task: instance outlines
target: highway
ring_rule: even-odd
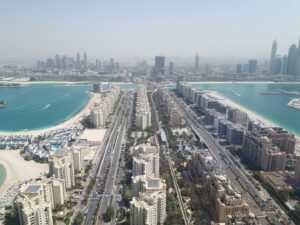
[[[177,198],[180,208],[184,222],[184,224],[188,225],[189,223],[188,217],[185,209],[184,208],[184,204],[182,198],[180,189],[177,182],[176,176],[174,172],[173,166],[171,161],[170,156],[168,144],[168,142],[166,142],[165,146],[162,146],[163,150],[163,152],[167,160],[169,168],[170,168],[171,174],[173,181],[176,193]],[[161,127],[158,117],[156,109],[154,103],[153,99],[153,95],[157,90],[155,89],[151,94],[151,101],[154,108],[155,119],[159,129],[160,131]]]
[[[110,167],[111,163],[111,159],[113,154],[113,150],[119,133],[121,121],[122,121],[127,103],[129,96],[130,96],[128,91],[122,99],[121,99],[114,118],[107,133],[107,140],[103,142],[101,146],[101,151],[95,156],[97,156],[94,160],[95,163],[93,168],[92,175],[92,179],[95,179],[96,183],[92,191],[85,211],[86,215],[84,223],[85,225],[89,225],[94,224],[96,217],[97,211],[100,205],[100,201],[102,196],[103,191],[103,187],[106,182],[105,181],[107,177],[107,173]]]
[[[182,115],[185,116],[186,122],[200,139],[201,141],[205,143],[212,154],[219,163],[219,164],[225,173],[225,170],[228,175],[229,180],[240,190],[244,189],[243,193],[244,195],[248,193],[251,196],[246,196],[247,202],[250,208],[255,214],[259,219],[262,224],[270,224],[264,217],[265,212],[269,212],[270,216],[274,211],[269,205],[265,203],[265,198],[263,198],[257,189],[252,184],[244,173],[236,164],[231,158],[224,147],[222,147],[216,139],[196,120],[197,116],[184,101],[180,101],[174,93],[171,94],[182,112]],[[288,218],[284,211],[273,201],[273,205],[276,205],[278,210],[280,210],[283,215]],[[241,188],[238,187],[240,184]],[[293,224],[293,222],[290,223]]]
[[[119,166],[120,157],[122,148],[122,144],[124,143],[124,139],[127,129],[127,123],[130,112],[133,106],[132,103],[132,94],[130,94],[126,99],[126,103],[122,113],[121,120],[119,124],[119,128],[117,134],[116,140],[113,147],[112,152],[113,155],[111,164],[106,181],[105,188],[101,199],[99,211],[99,220],[101,220],[104,214],[106,209],[110,204],[112,200],[113,196],[113,192],[115,184],[115,182],[117,179],[117,174]]]

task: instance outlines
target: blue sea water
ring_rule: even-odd
[[[224,97],[229,99],[242,106],[263,117],[277,125],[281,126],[290,131],[300,136],[300,109],[290,108],[287,104],[290,100],[296,98],[300,98],[300,96],[295,95],[273,94],[261,94],[267,92],[274,92],[280,90],[289,91],[296,91],[300,92],[300,83],[191,83],[191,85],[199,89],[203,89],[216,91]]]
[[[88,92],[93,88],[89,85],[76,86],[57,84],[33,84],[20,87],[0,87],[0,100],[7,102],[7,107],[3,109],[0,109],[0,131],[12,131],[35,130],[52,126],[59,124],[69,119],[79,112],[86,104],[90,98],[90,94]],[[116,84],[125,89],[136,87],[135,84]]]

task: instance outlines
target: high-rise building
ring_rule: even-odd
[[[205,75],[209,75],[210,73],[210,67],[208,63],[206,63],[205,66],[205,72],[204,70]]]
[[[166,185],[165,180],[163,180],[152,175],[138,175],[140,176],[136,176],[132,177],[132,196],[134,197],[138,197],[140,193],[147,193],[149,194],[157,191],[161,191],[166,192]]]
[[[195,59],[195,72],[199,72],[199,56],[200,55],[196,54]]]
[[[295,73],[296,56],[297,52],[297,48],[295,44],[294,44],[290,46],[288,54],[287,65],[287,74],[290,75],[294,75]]]
[[[286,55],[282,56],[281,61],[280,75],[281,74],[286,75],[287,73],[287,67],[288,57],[289,56]]]
[[[145,145],[139,145],[141,146],[137,146],[134,150],[133,165],[133,176],[144,175],[152,175],[158,177],[159,175],[159,153],[157,148],[153,146]]]
[[[295,68],[295,70],[294,75],[296,76],[300,76],[300,38],[299,40],[298,47],[296,53]]]
[[[238,190],[235,190],[234,186],[230,182],[225,175],[219,175],[213,174],[207,177],[206,184],[206,188],[208,193],[208,197],[212,205],[212,209],[214,213],[213,213],[216,220],[221,223],[225,221],[228,216],[234,216],[240,214],[244,215],[248,214],[249,210],[248,204],[246,203],[241,194]]]
[[[22,225],[53,225],[52,213],[51,200],[46,198],[47,194],[46,191],[41,184],[29,184],[22,188],[21,188],[20,192],[15,200],[16,207],[17,206],[20,223]]]
[[[73,158],[74,168],[75,172],[81,172],[83,167],[82,166],[82,161],[81,150],[80,148],[78,149],[73,149]]]
[[[80,54],[81,53],[77,52],[76,61],[76,69],[79,70],[81,69],[81,61]]]
[[[46,66],[47,64],[47,69],[53,70],[55,66],[54,59],[52,58],[48,58],[47,61]]]
[[[63,55],[61,61],[61,68],[64,70],[68,69],[67,68],[67,56],[65,55]]]
[[[115,70],[115,65],[114,58],[110,58],[110,72],[114,72]]]
[[[83,68],[86,70],[88,66],[87,57],[86,51],[85,53],[84,51],[83,62]]]
[[[175,63],[171,62],[169,64],[169,76],[173,76],[174,74],[174,64]]]
[[[296,160],[295,173],[295,179],[296,181],[300,181],[300,157],[298,156]]]
[[[163,75],[166,73],[164,72],[165,66],[165,57],[163,56],[155,56],[155,68],[154,68],[158,75],[159,74]]]
[[[248,133],[244,136],[242,149],[243,155],[247,157],[250,160],[256,165],[260,167],[265,171],[280,171],[284,170],[285,164],[285,160],[286,156],[285,152],[281,152],[279,148],[272,144],[271,140],[268,137],[259,135],[259,134],[251,132],[252,133]]]
[[[249,60],[248,66],[248,70],[250,74],[253,74],[257,72],[257,60],[251,59],[253,60]]]
[[[237,64],[236,67],[236,74],[241,74],[242,72],[242,64]]]
[[[270,63],[269,72],[270,75],[275,75],[275,61],[277,49],[277,44],[276,40],[274,40],[271,51]]]
[[[141,193],[138,197],[133,197],[132,201],[130,203],[130,225],[163,225],[166,218],[166,195],[165,191],[157,191],[150,194],[145,193]]]
[[[62,179],[64,180],[65,188],[70,188],[74,186],[75,184],[74,165],[73,161],[73,157],[70,150],[68,149],[57,149],[50,155],[49,160],[49,169],[50,175],[51,175],[56,178]]]
[[[55,57],[55,69],[61,69],[61,58],[59,54],[56,54]]]
[[[147,95],[147,90],[145,86],[143,85],[139,85],[137,89],[137,93],[136,112],[136,127],[139,129],[144,130],[149,127],[151,126],[151,111]]]

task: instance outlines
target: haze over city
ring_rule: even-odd
[[[11,59],[35,59],[52,55],[58,53],[62,54],[75,55],[77,51],[87,51],[90,57],[105,57],[146,56],[151,57],[158,54],[169,56],[193,57],[197,52],[200,56],[221,58],[225,57],[234,58],[264,58],[268,60],[271,44],[275,38],[278,43],[278,54],[286,54],[290,45],[298,42],[299,34],[297,23],[300,19],[299,9],[300,3],[296,0],[287,0],[283,7],[282,1],[275,0],[258,1],[240,1],[236,0],[224,1],[183,1],[175,0],[161,1],[157,0],[151,1],[139,1],[135,0],[125,1],[39,1],[35,0],[21,1],[12,0],[0,2],[0,23],[2,30],[0,38],[0,59],[4,60]]]
[[[0,26],[2,30],[0,37],[0,225],[222,225],[300,225],[300,63],[299,0],[148,0],[85,0],[20,1],[11,0],[0,3]]]

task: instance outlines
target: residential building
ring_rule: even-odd
[[[68,149],[57,149],[50,155],[49,160],[49,169],[50,175],[56,178],[62,179],[64,180],[64,184],[66,189],[73,187],[75,184],[74,166],[72,152]]]

